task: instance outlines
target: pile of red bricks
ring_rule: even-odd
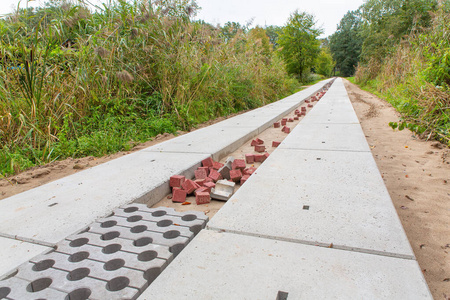
[[[170,177],[170,186],[172,189],[172,202],[182,203],[184,205],[191,204],[186,201],[188,195],[195,195],[197,205],[209,203],[211,202],[211,190],[215,187],[215,183],[220,180],[225,179],[229,180],[241,185],[245,183],[251,175],[255,172],[256,168],[252,167],[247,168],[246,163],[244,159],[234,159],[231,164],[231,168],[226,172],[222,172],[222,170],[228,167],[223,164],[215,161],[213,161],[211,157],[202,161],[202,166],[195,170],[195,180],[186,179],[186,177],[181,175],[175,175]],[[269,155],[266,152],[266,155],[261,155],[265,158]]]

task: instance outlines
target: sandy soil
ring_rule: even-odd
[[[434,299],[450,299],[450,182],[450,151],[437,142],[421,140],[408,130],[396,131],[389,127],[387,123],[399,120],[399,115],[391,105],[371,94],[360,89],[349,81],[345,81],[347,90],[375,159],[420,266],[433,295]]]

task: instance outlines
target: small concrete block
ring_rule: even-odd
[[[204,184],[204,187],[207,188],[209,193],[211,192],[212,188],[216,187],[215,186],[215,183],[213,182],[208,182]]]
[[[212,189],[211,194],[211,198],[226,201],[233,195],[234,191],[235,184],[234,182],[230,182],[226,180],[221,180],[216,183],[216,187]]]
[[[243,170],[247,167],[246,166],[245,160],[241,159],[235,159],[232,164],[232,169],[239,169]]]
[[[175,190],[173,190],[172,202],[182,203],[186,201],[187,193],[185,190],[177,189]]]
[[[222,176],[222,178],[226,179],[230,179],[230,175],[229,173],[231,169],[228,165],[224,165],[223,167],[218,170],[218,171]]]
[[[242,176],[242,177],[240,181],[240,185],[243,185],[250,177],[250,175],[246,175]]]
[[[254,155],[252,154],[245,154],[245,159],[247,164],[251,164],[254,163]]]
[[[206,204],[211,202],[211,198],[209,193],[207,192],[198,192],[196,196],[196,203],[197,205]]]
[[[170,177],[170,187],[181,187],[185,180],[185,176],[179,175],[175,175]]]
[[[196,195],[201,192],[205,193],[203,192],[209,193],[210,191],[210,189],[206,187],[201,187],[197,189],[196,189],[194,193]]]
[[[274,128],[279,128],[280,126],[280,122],[275,122],[273,125]]]
[[[202,166],[205,167],[212,167],[213,165],[213,159],[211,157],[207,157],[209,158],[202,160]]]
[[[272,143],[272,147],[278,147],[281,143],[282,142],[273,141]]]
[[[203,167],[202,169],[198,169],[194,171],[196,180],[203,179],[204,179],[208,176],[207,172]]]
[[[214,161],[213,164],[213,168],[216,170],[218,170],[224,166],[225,165],[219,162]]]
[[[245,169],[243,174],[246,175],[251,175],[258,169],[254,167],[250,167],[250,168]]]
[[[218,182],[217,181],[222,179],[222,175],[217,171],[216,170],[212,170],[211,172],[210,170],[209,178],[211,178],[214,182]]]
[[[265,151],[265,146],[263,145],[256,145],[254,148],[255,151],[261,153]]]
[[[254,157],[255,162],[263,162],[264,156],[263,154],[255,154]]]
[[[190,194],[194,192],[197,187],[194,181],[188,179],[183,183],[182,187],[184,191],[185,190],[187,194]]]
[[[230,177],[233,182],[238,182],[240,181],[242,177],[242,173],[240,169],[235,169],[237,170],[231,170],[230,173]]]

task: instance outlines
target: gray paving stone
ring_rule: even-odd
[[[17,266],[27,261],[33,257],[41,253],[46,251],[51,250],[51,248],[8,238],[0,237],[0,279],[6,275],[14,271]]]
[[[326,246],[332,244],[337,248],[408,258],[415,258],[371,153],[356,152],[277,149],[224,206],[208,224],[209,228],[290,241]]]
[[[349,151],[359,151],[370,152],[365,136],[359,124],[323,124],[301,123],[296,126],[293,131],[299,131],[298,134],[292,134],[288,135],[278,148],[283,149],[324,150]]]
[[[432,299],[420,269],[416,261],[320,247],[227,233],[221,233],[203,230],[169,267],[162,273],[138,299],[142,300],[159,299],[192,299],[193,295],[198,299],[276,299],[279,290],[288,293],[288,299]]]
[[[168,180],[174,174],[193,176],[194,169],[200,165],[200,161],[210,156],[205,154],[161,153],[140,151],[95,167],[0,201],[0,233],[17,236],[41,243],[55,244],[69,235],[86,226],[96,219],[107,215],[116,207],[135,201],[158,201],[170,191]]]
[[[67,293],[56,290],[55,289],[47,288],[38,291],[34,291],[33,286],[37,289],[44,286],[48,284],[49,280],[42,280],[32,285],[30,281],[27,281],[16,277],[12,277],[8,279],[0,282],[0,299],[26,300],[47,299],[65,299]]]

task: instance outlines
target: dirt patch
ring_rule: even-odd
[[[450,172],[449,149],[439,143],[422,140],[409,130],[399,131],[393,131],[387,123],[399,120],[400,115],[390,104],[365,91],[345,79],[345,85],[377,164],[420,266],[431,291],[435,299],[449,299],[450,295],[450,260],[449,256],[450,246]]]

